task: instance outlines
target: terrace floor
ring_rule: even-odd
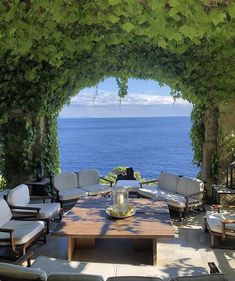
[[[98,274],[106,278],[110,276],[125,275],[155,276],[167,280],[171,277],[178,276],[204,274],[209,271],[208,262],[214,261],[221,271],[226,274],[230,281],[235,280],[235,240],[228,239],[222,247],[218,242],[219,247],[215,249],[211,249],[210,244],[210,235],[204,232],[204,227],[203,212],[191,213],[183,222],[178,222],[176,214],[172,213],[172,221],[175,231],[175,238],[171,239],[158,239],[158,263],[156,267],[151,265],[151,251],[136,251],[132,249],[132,240],[98,240],[95,249],[78,249],[72,260],[82,262],[80,267],[81,273]],[[43,245],[35,244],[32,248],[35,257],[42,255],[66,259],[67,242],[65,238],[56,238],[49,234],[47,244]]]

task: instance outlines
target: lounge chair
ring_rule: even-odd
[[[24,255],[26,252],[26,248],[34,241],[43,235],[43,242],[46,243],[46,233],[45,222],[41,221],[18,220],[12,219],[12,213],[7,203],[4,199],[0,198],[0,247],[5,246],[10,247],[16,256]],[[24,209],[29,210],[29,207]]]
[[[14,188],[9,191],[7,195],[7,201],[10,207],[14,208],[16,214],[20,215],[29,215],[29,212],[37,212],[37,219],[42,220],[46,222],[47,232],[48,234],[49,232],[49,224],[54,221],[56,217],[62,218],[62,211],[61,207],[59,203],[40,203],[34,204],[30,203],[30,195],[28,186],[24,184],[21,184]],[[19,207],[30,207],[30,210],[28,210],[22,209],[24,210],[16,209]]]
[[[205,231],[209,231],[211,236],[211,247],[214,248],[215,246],[215,238],[216,236],[220,238],[222,243],[228,237],[235,238],[235,207],[231,206],[232,207],[223,207],[220,205],[215,205],[213,206],[212,207],[212,211],[208,211],[206,212],[205,221]]]

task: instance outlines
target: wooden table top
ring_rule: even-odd
[[[81,238],[146,238],[174,237],[174,232],[171,221],[167,204],[163,201],[154,201],[150,199],[137,198],[129,199],[129,204],[136,207],[136,214],[131,217],[123,219],[115,219],[108,216],[105,211],[107,207],[112,205],[112,200],[105,198],[90,198],[79,200],[71,210],[59,223],[52,236],[65,236]]]

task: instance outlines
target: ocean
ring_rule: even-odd
[[[133,167],[134,170],[140,172],[143,178],[150,179],[157,178],[161,171],[192,177],[196,176],[199,170],[196,166],[192,164],[193,154],[189,134],[191,127],[191,122],[190,117],[155,117],[145,118],[140,117],[138,118],[90,118],[58,119],[58,125],[59,145],[61,169],[62,172],[73,171],[77,171],[81,169],[96,168],[100,171],[100,174],[104,176],[114,168],[118,166],[122,166]]]

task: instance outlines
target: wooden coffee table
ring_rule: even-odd
[[[135,215],[131,217],[123,219],[113,219],[108,216],[105,211],[108,206],[112,205],[112,200],[104,198],[86,198],[78,201],[68,214],[62,219],[53,233],[53,236],[62,237],[67,237],[68,241],[68,248],[67,250],[68,260],[71,260],[75,249],[78,248],[86,248],[95,247],[95,238],[108,238],[133,239],[134,244],[138,249],[150,244],[153,252],[153,265],[156,265],[157,259],[157,238],[169,238],[174,237],[174,232],[171,221],[167,204],[163,201],[154,201],[149,199],[139,198],[134,198],[129,200],[129,204],[135,206],[137,211]]]

